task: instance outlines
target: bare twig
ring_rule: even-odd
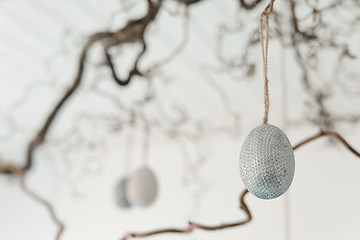
[[[93,34],[88,40],[82,49],[79,60],[79,64],[76,75],[71,86],[64,94],[56,104],[46,119],[43,125],[33,139],[28,144],[25,163],[23,167],[18,167],[12,164],[6,164],[0,163],[0,173],[7,174],[15,174],[19,176],[22,190],[30,197],[45,207],[49,213],[52,219],[58,225],[58,231],[56,236],[56,240],[59,240],[64,229],[64,226],[57,216],[54,209],[51,204],[27,188],[25,180],[25,173],[30,170],[33,164],[35,150],[46,141],[46,137],[54,121],[65,104],[78,89],[82,81],[88,52],[95,43],[100,42],[112,43],[111,47],[124,42],[132,43],[138,41],[142,41],[143,45],[143,49],[134,63],[133,71],[130,72],[129,77],[126,81],[121,81],[116,75],[110,56],[106,51],[106,57],[108,65],[112,71],[114,80],[123,86],[129,83],[133,75],[138,75],[137,66],[139,60],[146,50],[146,46],[144,38],[144,32],[149,23],[153,21],[160,7],[162,0],[158,0],[157,5],[150,0],[147,0],[148,4],[148,11],[145,17],[135,21],[131,21],[123,28],[115,32],[101,32]]]
[[[120,29],[116,32],[101,32],[93,34],[85,44],[80,55],[77,73],[72,85],[60,99],[46,119],[44,124],[42,127],[28,145],[25,164],[21,169],[25,172],[31,169],[33,162],[33,156],[36,149],[44,142],[50,128],[59,112],[65,104],[76,91],[82,82],[84,69],[88,53],[91,48],[96,42],[105,41],[107,45],[105,49],[106,57],[108,65],[112,72],[112,76],[117,83],[122,86],[129,84],[132,77],[136,75],[141,75],[137,69],[138,62],[145,52],[146,48],[144,37],[144,32],[146,28],[156,17],[161,5],[162,0],[158,0],[157,3],[153,3],[151,0],[147,0],[148,4],[148,10],[145,16],[137,20],[129,21],[126,26]],[[133,69],[126,80],[122,80],[117,77],[110,55],[106,50],[110,47],[115,46],[121,43],[132,43],[139,41],[143,42],[143,48],[135,61]],[[4,171],[0,169],[0,173],[11,174],[11,171]]]
[[[242,193],[240,197],[240,209],[244,211],[246,213],[247,217],[245,220],[233,223],[227,224],[223,224],[215,226],[206,226],[204,225],[191,222],[188,223],[188,227],[183,229],[179,229],[173,228],[158,230],[146,233],[130,233],[125,235],[122,239],[122,240],[126,240],[132,238],[142,238],[154,235],[157,235],[167,233],[191,233],[193,230],[198,229],[208,231],[212,231],[225,229],[240,226],[245,224],[251,221],[252,217],[250,211],[247,206],[244,200],[245,195],[249,192],[246,188]]]
[[[247,215],[247,219],[242,221],[230,224],[224,224],[216,226],[206,226],[199,224],[197,224],[190,222],[188,227],[183,229],[174,229],[172,228],[153,231],[145,233],[130,233],[125,235],[121,240],[126,240],[132,238],[142,238],[150,236],[155,235],[166,233],[190,233],[195,229],[199,229],[203,230],[210,231],[225,229],[243,225],[251,221],[252,217],[249,209],[244,201],[244,198],[248,191],[246,188],[240,196],[240,207]],[[321,130],[321,131],[313,136],[309,137],[303,141],[293,147],[294,150],[323,136],[332,136],[340,142],[354,154],[360,158],[360,153],[355,150],[341,135],[335,132],[329,131],[325,131]]]
[[[248,10],[250,10],[256,7],[258,3],[259,5],[259,3],[263,1],[261,0],[255,0],[251,3],[246,3],[246,1],[244,0],[239,0],[241,6]]]
[[[52,219],[57,225],[59,229],[57,234],[56,239],[60,239],[64,226],[58,218],[53,208],[50,204],[28,189],[25,183],[25,173],[32,168],[34,160],[34,154],[37,148],[46,141],[47,135],[60,111],[79,88],[82,81],[87,57],[88,53],[94,44],[98,42],[103,43],[107,67],[111,70],[113,80],[120,86],[125,86],[129,84],[134,76],[142,76],[142,74],[138,69],[138,64],[145,53],[147,45],[144,36],[144,34],[149,24],[153,22],[156,17],[161,6],[162,0],[145,0],[148,4],[148,10],[144,17],[134,20],[129,21],[124,27],[114,32],[103,32],[97,33],[91,36],[84,46],[81,53],[77,73],[70,87],[61,97],[45,120],[42,126],[34,137],[29,143],[27,149],[24,166],[20,167],[10,164],[4,164],[0,163],[0,173],[19,175],[22,190],[29,196],[44,206],[50,214]],[[313,16],[320,22],[316,25],[304,28],[301,24],[302,19],[298,18],[295,11],[298,3],[293,0],[290,0],[290,8],[292,19],[291,46],[295,49],[301,69],[304,74],[303,81],[307,89],[317,101],[320,108],[319,114],[325,116],[327,120],[331,123],[330,113],[326,111],[323,99],[321,92],[315,90],[310,81],[309,67],[306,63],[308,59],[303,57],[302,43],[304,45],[315,42],[320,44],[320,48],[330,47],[336,49],[345,45],[335,43],[331,39],[328,41],[324,41],[318,32],[329,32],[327,31],[318,31],[323,30],[320,26],[324,28],[325,24],[321,23],[321,17],[322,13],[341,5],[341,1],[319,10],[313,7],[313,12],[308,15]],[[112,59],[113,57],[110,52],[111,48],[119,46],[123,44],[132,44],[135,43],[142,43],[142,49],[136,59],[128,75],[125,79],[121,79],[118,75]],[[190,222],[188,227],[183,229],[166,229],[147,233],[133,234],[127,234],[123,239],[147,237],[153,235],[165,233],[189,233],[196,229],[200,229],[210,231],[224,229],[239,226],[248,223],[251,219],[251,213],[243,200],[248,190],[244,190],[240,198],[240,208],[247,214],[247,219],[236,223],[214,226],[206,226]],[[360,158],[360,154],[354,149],[336,132],[321,130],[319,133],[294,146],[294,150],[323,136],[329,136],[333,137],[339,141],[353,153]],[[238,0],[243,9],[250,10],[255,8],[263,0]],[[267,18],[273,11],[274,0],[271,0],[270,3],[261,14]],[[202,0],[177,0],[188,6],[199,2]],[[312,50],[308,55],[315,55],[316,51]],[[257,38],[250,43],[257,44],[258,40]],[[179,54],[177,49],[171,57]],[[351,56],[347,47],[347,55]],[[265,122],[267,122],[267,112]]]
[[[10,172],[19,176],[20,184],[22,191],[26,194],[31,198],[43,206],[48,212],[53,222],[57,225],[58,229],[55,240],[60,240],[62,234],[64,229],[64,225],[58,217],[52,205],[34,192],[30,190],[26,184],[24,173],[24,172],[21,168],[14,166],[16,165],[3,163],[0,162],[0,170],[3,172]]]
[[[38,133],[29,144],[27,150],[27,155],[26,162],[22,170],[25,171],[29,170],[32,167],[34,151],[45,141],[45,138],[49,130],[57,115],[68,99],[73,95],[80,85],[82,78],[87,54],[92,45],[96,42],[113,36],[113,33],[109,32],[101,32],[103,33],[98,33],[91,36],[83,48],[80,56],[79,63],[78,71],[73,83],[73,84],[65,93],[61,98],[49,115],[46,120],[43,126]]]
[[[308,138],[299,143],[293,147],[294,150],[321,137],[326,136],[330,136],[336,139],[352,152],[355,155],[360,158],[360,153],[353,148],[341,135],[335,132],[331,131],[326,131],[320,130],[320,132],[311,137]]]

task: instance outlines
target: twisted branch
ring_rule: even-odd
[[[67,90],[54,107],[47,117],[42,127],[34,137],[28,144],[24,166],[20,167],[10,164],[0,163],[0,174],[14,174],[19,176],[20,180],[20,185],[23,191],[30,197],[42,205],[46,208],[55,224],[58,226],[58,231],[56,235],[56,240],[59,240],[64,230],[64,226],[57,216],[54,209],[51,204],[27,188],[24,176],[26,172],[32,168],[34,159],[34,154],[37,148],[45,142],[48,133],[60,111],[64,107],[66,102],[71,98],[78,89],[83,79],[83,75],[88,54],[88,53],[93,45],[98,42],[103,42],[108,44],[105,49],[107,63],[113,74],[112,75],[115,81],[122,86],[129,84],[132,76],[139,75],[137,68],[138,62],[145,52],[146,48],[144,37],[144,32],[146,28],[155,18],[162,2],[162,0],[158,0],[158,2],[154,4],[151,0],[147,0],[148,4],[148,11],[144,17],[134,21],[129,21],[126,26],[116,32],[101,32],[93,34],[88,40],[81,51],[77,73],[70,88]],[[110,54],[107,53],[108,48],[119,45],[121,43],[132,43],[139,41],[143,42],[143,49],[134,63],[134,67],[127,80],[122,81],[117,77],[112,63]]]
[[[247,219],[242,221],[230,224],[225,224],[214,226],[207,226],[190,222],[187,228],[181,229],[174,229],[172,228],[153,231],[145,233],[129,233],[124,236],[121,240],[126,240],[132,238],[142,238],[154,235],[162,234],[167,233],[178,233],[182,234],[191,232],[195,229],[199,229],[207,231],[212,231],[225,229],[235,227],[246,224],[251,221],[252,217],[249,209],[246,204],[244,200],[245,195],[249,192],[246,188],[242,193],[240,197],[240,208],[247,214]],[[347,148],[355,155],[360,158],[360,153],[355,150],[341,135],[335,132],[330,131],[326,131],[320,130],[320,132],[312,136],[293,146],[293,150],[295,150],[302,146],[315,140],[323,136],[329,136],[333,137],[343,144]]]
[[[59,112],[65,104],[75,92],[77,90],[81,83],[84,70],[84,67],[89,49],[90,49],[95,42],[102,40],[106,38],[113,37],[113,33],[109,32],[98,33],[93,35],[84,46],[80,56],[78,70],[77,74],[74,80],[72,85],[65,93],[48,116],[43,126],[38,133],[29,144],[27,150],[26,162],[22,170],[25,171],[29,170],[32,166],[33,162],[33,156],[35,151],[45,140],[47,134],[55,119]]]
[[[258,3],[259,5],[259,3],[263,1],[261,0],[255,0],[251,3],[246,3],[245,0],[239,0],[241,6],[248,10],[250,10],[256,7]]]
[[[71,86],[60,99],[46,119],[42,127],[28,145],[26,155],[26,160],[24,166],[20,169],[25,172],[31,169],[33,163],[34,153],[37,148],[44,142],[49,130],[51,127],[58,114],[65,104],[78,89],[83,79],[83,73],[88,53],[92,46],[97,42],[104,42],[106,46],[104,48],[106,58],[108,67],[111,69],[112,75],[115,82],[122,86],[129,84],[133,76],[137,75],[141,75],[137,69],[138,62],[145,52],[146,48],[144,37],[144,32],[147,27],[156,17],[161,5],[162,0],[158,0],[158,2],[154,4],[151,0],[147,0],[148,4],[148,10],[145,16],[137,20],[133,20],[128,22],[125,27],[122,28],[115,32],[100,32],[92,35],[82,49],[79,60],[79,64],[76,76]],[[133,68],[126,80],[121,80],[116,74],[110,54],[106,51],[111,47],[126,43],[133,43],[139,41],[143,42],[143,48],[136,60]],[[0,173],[7,174],[12,174],[15,172],[8,171],[5,169],[0,169]]]
[[[46,201],[28,189],[25,183],[24,175],[33,165],[34,154],[37,148],[44,142],[49,131],[60,111],[65,105],[65,104],[78,89],[82,81],[86,61],[88,52],[95,43],[100,42],[104,43],[104,49],[107,65],[111,71],[113,79],[116,83],[122,86],[129,84],[133,76],[142,76],[137,67],[138,63],[146,50],[146,43],[144,37],[144,33],[147,27],[156,17],[161,4],[163,0],[158,0],[156,4],[152,0],[147,0],[148,4],[148,11],[144,17],[134,21],[129,21],[125,27],[115,32],[102,32],[92,35],[82,49],[79,61],[78,71],[73,83],[70,87],[59,100],[46,119],[43,125],[28,145],[26,155],[25,163],[23,167],[18,167],[11,164],[5,164],[0,162],[0,173],[19,175],[20,181],[20,185],[23,191],[29,196],[44,206],[50,214],[59,229],[55,239],[60,239],[64,226],[56,215],[53,207]],[[111,54],[109,52],[110,48],[122,44],[140,42],[143,44],[143,48],[139,54],[129,75],[126,79],[121,79],[116,73]],[[170,229],[160,230],[148,233],[136,234],[127,234],[123,239],[147,237],[152,235],[164,233],[189,233],[196,229],[200,229],[210,231],[217,230],[239,226],[247,223],[251,221],[251,215],[249,210],[244,201],[244,198],[248,191],[244,190],[240,198],[240,207],[246,214],[248,218],[243,221],[229,224],[214,226],[207,226],[190,222],[188,227],[184,229]],[[297,35],[303,38],[300,40],[316,40],[318,37],[310,31],[301,31],[299,28],[298,20],[295,14],[295,1],[290,1],[293,25],[293,31],[292,36],[293,44],[299,58],[300,56]],[[338,140],[354,154],[360,158],[360,153],[354,149],[336,132],[321,130],[319,133],[301,142],[293,147],[294,150],[323,136],[331,136]],[[239,0],[242,7],[249,10],[254,8],[263,0],[255,0],[251,3],[246,3],[245,0]],[[274,0],[271,1],[263,15],[267,16],[272,13]],[[194,4],[202,0],[178,0],[187,5]],[[306,71],[305,65],[303,70]],[[308,78],[304,77],[305,81]]]
[[[247,217],[245,220],[233,223],[227,224],[223,224],[215,226],[206,226],[204,225],[191,222],[188,223],[188,227],[183,229],[177,229],[173,228],[158,230],[150,232],[144,233],[130,233],[125,235],[122,239],[122,240],[126,240],[132,238],[142,238],[154,235],[157,235],[167,233],[191,233],[193,230],[198,229],[208,231],[212,231],[225,229],[240,226],[245,224],[251,221],[252,217],[252,216],[244,200],[244,198],[248,192],[246,188],[242,193],[240,197],[240,209],[245,213]]]
[[[60,240],[62,234],[64,229],[64,225],[60,219],[58,217],[54,209],[50,203],[29,189],[27,185],[25,179],[24,172],[21,168],[14,166],[16,165],[3,163],[0,162],[0,170],[3,172],[7,172],[18,175],[20,183],[20,186],[24,193],[37,202],[43,206],[48,212],[53,222],[57,225],[58,229],[55,239]]]
[[[304,140],[293,147],[294,150],[321,137],[326,136],[330,136],[334,138],[344,145],[345,147],[355,155],[360,158],[360,153],[353,148],[341,135],[336,132],[320,130],[320,132]]]

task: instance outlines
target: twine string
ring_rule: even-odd
[[[125,157],[124,166],[124,172],[125,176],[129,176],[131,172],[133,159],[134,141],[134,135],[135,135],[133,127],[130,127],[126,141],[125,149],[124,153]]]
[[[143,165],[147,165],[148,164],[149,152],[150,133],[150,130],[148,125],[145,126],[145,127],[143,139],[143,150],[142,154],[143,154],[142,158]]]
[[[264,96],[265,112],[263,120],[263,123],[266,124],[268,123],[269,105],[269,98],[268,79],[267,72],[268,68],[267,66],[268,62],[268,58],[269,36],[269,16],[272,11],[272,4],[269,4],[268,6],[261,15],[260,20],[260,24],[259,28],[262,53],[263,70],[264,82]],[[265,19],[265,24],[266,32],[264,37],[264,35],[263,28],[264,17]]]

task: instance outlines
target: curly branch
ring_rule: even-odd
[[[326,136],[330,136],[336,139],[341,143],[350,151],[355,155],[360,158],[360,153],[353,148],[341,135],[335,132],[331,131],[326,131],[320,130],[320,132],[311,137],[308,138],[299,143],[293,147],[294,150],[321,137]]]
[[[203,0],[177,0],[180,2],[188,6],[202,1]]]
[[[144,38],[144,32],[146,28],[156,17],[161,5],[162,0],[158,0],[157,3],[153,3],[151,0],[147,0],[148,4],[148,10],[145,16],[137,20],[129,21],[126,26],[116,32],[101,32],[92,35],[82,49],[79,60],[79,64],[76,76],[71,87],[70,87],[60,99],[48,116],[43,126],[28,145],[27,149],[25,165],[20,169],[25,172],[31,169],[33,162],[33,156],[36,149],[44,142],[50,128],[59,112],[65,104],[76,91],[82,82],[83,74],[88,52],[96,42],[108,40],[107,43],[111,43],[111,47],[122,43],[131,43],[141,40],[143,43],[143,48],[135,62],[133,70],[131,71],[127,80],[123,81],[117,77],[111,60],[111,56],[106,52],[106,56],[108,64],[112,71],[114,79],[119,85],[127,85],[130,81],[132,76],[141,74],[137,70],[137,66],[138,62],[143,55],[146,49],[146,46]],[[0,169],[0,173],[8,174],[12,174],[15,172]]]
[[[166,233],[190,233],[195,229],[199,229],[203,230],[210,231],[225,229],[243,225],[251,221],[252,217],[250,211],[247,206],[244,200],[245,195],[249,192],[246,188],[242,193],[240,197],[240,207],[247,215],[247,219],[242,221],[230,224],[226,224],[215,226],[206,226],[199,224],[197,224],[190,222],[187,228],[183,229],[172,229],[172,228],[153,231],[145,233],[130,233],[125,235],[121,240],[126,240],[132,238],[142,238],[150,236],[155,235]],[[329,131],[325,131],[321,130],[319,133],[306,139],[293,147],[293,150],[295,150],[302,146],[315,140],[323,136],[332,136],[343,144],[347,148],[358,157],[360,158],[360,153],[355,150],[341,135],[335,132]]]
[[[239,0],[240,3],[242,7],[243,7],[248,10],[250,10],[256,7],[257,5],[258,4],[263,1],[261,0],[254,0],[254,2],[250,3],[246,3],[245,0]]]
[[[20,185],[22,189],[26,194],[46,208],[52,219],[58,225],[58,232],[55,239],[60,239],[64,226],[57,216],[52,205],[28,189],[24,177],[26,172],[31,169],[34,160],[34,154],[37,148],[45,142],[49,131],[60,111],[79,88],[83,78],[83,74],[88,53],[91,48],[95,43],[100,42],[104,43],[104,49],[107,66],[111,71],[113,80],[121,86],[128,85],[134,76],[140,76],[142,75],[138,68],[138,64],[146,51],[147,46],[144,36],[145,31],[147,27],[156,17],[161,6],[162,0],[154,1],[150,0],[146,0],[148,4],[148,10],[144,17],[134,20],[129,21],[124,27],[115,32],[103,32],[97,33],[91,36],[84,46],[81,52],[77,73],[70,87],[58,101],[47,117],[44,123],[32,140],[28,143],[24,166],[20,167],[10,164],[5,164],[0,162],[0,173],[19,175],[20,181]],[[142,49],[135,61],[132,69],[129,73],[128,77],[124,79],[120,79],[113,64],[112,57],[109,52],[110,48],[121,44],[142,42]],[[244,221],[214,226],[207,226],[190,222],[187,228],[181,229],[167,229],[144,233],[131,233],[124,236],[123,240],[131,238],[138,238],[165,233],[189,233],[196,229],[211,231],[224,229],[243,225],[251,221],[252,217],[250,212],[245,203],[244,198],[248,191],[244,190],[240,197],[240,208],[246,213],[247,217]],[[290,4],[292,17],[292,25],[291,40],[299,62],[304,72],[304,81],[306,86],[311,89],[305,61],[301,56],[300,42],[307,40],[319,40],[320,35],[313,33],[313,29],[302,31],[299,25],[301,20],[297,18],[295,9],[296,5],[295,0],[290,0]],[[360,158],[360,153],[353,148],[336,132],[321,130],[319,133],[301,142],[293,147],[294,150],[323,136],[329,136],[333,137],[339,141],[354,154]],[[247,3],[246,0],[239,0],[240,4],[244,9],[249,10],[253,9],[263,0],[251,0],[251,3]],[[274,0],[271,0],[263,14],[267,16],[272,12],[273,8]],[[202,0],[177,0],[187,5],[191,5],[199,2]],[[319,14],[320,10],[314,10],[314,14]],[[320,97],[319,105],[323,107]]]
[[[250,222],[252,218],[250,211],[247,206],[244,200],[245,195],[249,192],[246,188],[242,193],[240,197],[240,209],[244,211],[246,213],[247,217],[245,220],[238,222],[228,224],[224,224],[215,226],[207,226],[190,222],[189,223],[187,228],[181,229],[176,229],[172,228],[159,230],[146,233],[130,233],[125,235],[122,239],[122,240],[126,240],[132,238],[142,238],[154,235],[162,234],[167,233],[191,233],[194,229],[199,229],[207,231],[212,231],[225,229],[239,226]]]
[[[58,216],[57,216],[53,207],[50,203],[42,198],[27,187],[24,176],[24,172],[21,168],[14,166],[16,165],[3,163],[0,162],[0,170],[3,172],[7,172],[15,174],[19,176],[20,186],[24,193],[28,195],[31,198],[43,206],[48,212],[53,222],[57,225],[58,229],[55,240],[59,240],[60,239],[64,229],[64,224],[60,221]]]
[[[67,101],[79,87],[81,82],[84,70],[84,66],[86,61],[87,54],[92,45],[96,42],[113,36],[113,33],[109,32],[98,33],[93,35],[84,46],[80,56],[79,63],[78,71],[76,76],[72,85],[65,93],[48,116],[43,126],[38,133],[29,144],[27,150],[27,159],[25,164],[22,170],[25,171],[29,170],[32,167],[34,151],[44,142],[47,134],[57,115],[61,109]]]
[[[262,2],[264,0],[253,0],[253,2],[249,3],[246,2],[246,0],[239,0],[240,5],[247,10],[251,10],[255,8],[258,4]],[[182,3],[188,6],[189,5],[203,1],[204,0],[177,0],[177,1]]]
[[[130,82],[131,77],[136,74],[139,75],[137,71],[137,64],[146,49],[146,45],[144,39],[144,32],[148,24],[154,20],[160,7],[162,0],[158,0],[158,4],[154,4],[151,0],[147,0],[148,4],[148,11],[144,18],[134,21],[129,21],[125,27],[115,32],[101,32],[93,34],[88,40],[81,51],[77,73],[70,88],[67,90],[54,107],[46,119],[44,124],[35,136],[29,143],[27,149],[25,163],[23,167],[18,167],[12,164],[5,164],[0,162],[0,173],[7,174],[15,174],[19,176],[20,180],[20,185],[23,191],[30,197],[45,207],[49,213],[52,219],[58,227],[58,231],[56,236],[56,240],[59,240],[64,230],[64,226],[57,216],[54,209],[51,204],[33,192],[29,190],[26,184],[24,176],[27,171],[30,170],[33,164],[34,154],[37,148],[42,144],[43,144],[50,129],[63,106],[78,89],[83,79],[83,75],[88,53],[92,46],[97,42],[108,40],[107,43],[112,43],[112,46],[125,42],[132,43],[136,41],[141,40],[143,44],[143,48],[134,64],[134,68],[126,84],[118,79],[116,76],[114,68],[109,54],[106,55],[109,67],[110,67],[113,73],[113,77],[118,80],[120,85],[125,85]]]
[[[124,86],[129,84],[133,77],[137,75],[139,76],[143,75],[138,71],[138,67],[137,66],[139,61],[144,54],[146,50],[146,44],[143,40],[142,45],[143,43],[143,47],[141,51],[138,55],[135,61],[134,65],[132,69],[129,73],[128,77],[124,80],[121,79],[117,74],[113,64],[112,57],[108,52],[108,51],[105,47],[105,55],[107,63],[111,71],[112,75],[114,81],[121,86]]]
[[[313,34],[305,32],[300,30],[298,22],[298,19],[296,15],[296,2],[293,0],[291,0],[290,3],[291,18],[292,22],[293,30],[295,34],[297,34],[301,35],[304,39],[305,40],[313,40],[317,39],[317,36]]]

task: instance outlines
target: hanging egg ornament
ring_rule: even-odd
[[[157,195],[157,190],[158,190],[156,178],[152,170],[146,167],[142,167],[133,174],[129,180],[126,191],[126,194],[131,205],[141,206],[143,207],[148,206],[153,203]]]
[[[131,204],[130,204],[126,195],[126,192],[128,180],[125,176],[124,178],[121,179],[116,186],[115,193],[116,202],[121,208],[126,209],[131,207]]]
[[[240,175],[245,186],[252,194],[261,199],[273,199],[278,197],[285,193],[290,186],[294,177],[295,167],[295,160],[293,150],[290,142],[284,132],[277,127],[269,124],[263,124],[253,129],[248,135],[243,143],[240,155]]]

